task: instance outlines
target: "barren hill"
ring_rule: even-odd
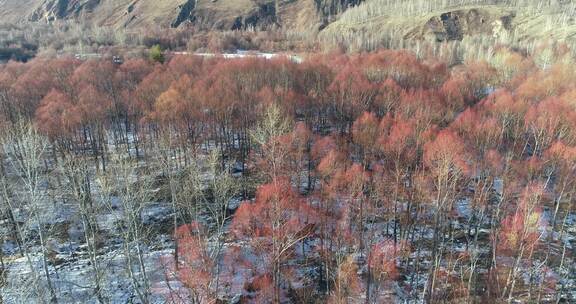
[[[8,23],[31,22],[52,22],[56,20],[76,20],[99,26],[109,26],[115,28],[140,29],[152,26],[177,27],[190,23],[200,28],[211,30],[232,30],[236,29],[281,27],[294,32],[320,31],[320,38],[336,41],[354,38],[365,42],[381,40],[391,36],[409,39],[444,41],[461,40],[468,36],[482,34],[498,39],[514,40],[552,38],[557,41],[576,38],[576,2],[568,0],[551,0],[547,1],[527,0],[0,0],[0,20]]]
[[[461,40],[465,37],[481,34],[491,36],[496,39],[509,40],[540,39],[551,38],[555,40],[566,40],[576,38],[576,3],[568,0],[537,1],[527,0],[430,0],[426,2],[419,1],[369,0],[345,12],[321,34],[325,37],[339,37],[349,35],[363,36],[367,39],[380,39],[384,36],[398,36],[403,38],[424,39],[440,41]]]
[[[337,14],[350,6],[357,4],[359,0],[200,0],[0,0],[0,20],[9,23],[32,22],[50,22],[61,19],[76,19],[102,26],[138,28],[154,25],[177,27],[187,22],[209,29],[234,29],[280,25],[299,27],[322,26],[326,22],[327,16]]]

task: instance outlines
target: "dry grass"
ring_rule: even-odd
[[[179,6],[187,0],[102,0],[92,13],[84,15],[78,18],[96,25],[103,26],[111,26],[116,28],[123,27],[143,27],[156,25],[167,26],[175,19],[179,11]],[[52,13],[45,10],[46,1],[42,0],[0,0],[0,20],[9,23],[14,23],[27,20],[35,11],[40,12],[42,16],[46,17]],[[132,4],[134,9],[131,11],[128,9]],[[86,1],[78,1],[82,3]]]
[[[39,1],[37,0],[0,0],[0,22],[5,23],[18,23],[26,21],[28,19],[24,16],[29,16],[37,5]]]
[[[402,41],[407,39],[418,40],[431,36],[432,29],[427,24],[433,18],[438,18],[441,14],[457,10],[466,10],[475,9],[480,10],[489,17],[492,26],[487,27],[485,32],[480,33],[476,31],[473,35],[482,35],[493,43],[499,43],[512,45],[529,41],[548,39],[556,41],[565,41],[572,45],[576,39],[576,4],[572,3],[559,7],[545,7],[528,5],[536,1],[526,0],[521,3],[517,1],[453,0],[442,1],[432,0],[427,2],[402,0],[369,0],[363,4],[347,11],[337,20],[320,33],[320,39],[328,44],[347,45],[354,49],[370,49],[382,46],[391,47],[403,47],[404,43],[413,45],[413,41]],[[509,30],[504,30],[498,22],[492,22],[510,14],[514,15]],[[464,32],[465,37],[472,33]],[[497,4],[483,4],[488,2]]]
[[[480,28],[470,26],[471,30],[464,30],[464,40],[441,48],[433,46],[435,52],[446,52],[442,49],[452,49],[447,52],[464,58],[462,48],[472,49],[479,43],[490,46],[474,53],[492,53],[489,48],[497,44],[515,45],[542,40],[566,41],[572,44],[576,39],[576,1],[504,0],[367,0],[357,7],[350,8],[338,16],[330,16],[331,24],[323,30],[317,33],[323,21],[322,13],[317,11],[314,0],[282,0],[278,13],[278,17],[283,27],[278,31],[288,44],[301,43],[306,45],[344,46],[352,50],[369,50],[381,47],[396,48],[413,48],[419,53],[423,44],[430,38],[434,39],[439,29],[429,26],[430,20],[438,20],[441,14],[457,10],[479,9],[489,22]],[[161,37],[167,32],[165,28],[175,21],[185,0],[102,0],[93,12],[73,19],[81,21],[79,25],[70,27],[81,29],[73,37],[84,37],[87,32],[92,33],[98,43],[106,45],[131,39],[141,41],[144,35],[157,35]],[[198,0],[194,13],[196,29],[213,29],[230,30],[236,19],[256,14],[262,4],[273,5],[275,0]],[[0,22],[25,22],[31,14],[48,1],[46,0],[0,0]],[[511,23],[510,30],[504,30],[497,22],[502,16],[515,15]],[[442,21],[435,23],[442,28]],[[88,0],[78,0],[81,4]]]
[[[179,11],[177,7],[185,2],[184,0],[104,0],[96,9],[90,17],[95,24],[117,27],[127,27],[131,28],[153,26],[157,25],[162,26],[168,26],[176,17]],[[133,10],[129,12],[129,7],[133,4]]]
[[[223,29],[231,29],[234,22],[237,17],[245,15],[257,9],[257,4],[255,1],[247,0],[217,0],[213,2],[212,0],[198,0],[195,12],[197,16],[197,24],[205,28],[211,28],[214,24],[216,28]]]

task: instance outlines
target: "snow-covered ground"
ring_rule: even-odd
[[[72,257],[73,253],[59,254],[59,258],[66,262],[57,266],[51,264],[49,268],[55,289],[60,303],[98,303],[95,293],[93,282],[93,271],[88,257]],[[121,250],[112,250],[98,257],[99,266],[103,268],[102,289],[102,296],[110,303],[136,303],[140,302],[133,288],[125,266],[126,260]],[[2,290],[2,298],[5,303],[34,303],[36,299],[23,296],[31,294],[29,289],[32,284],[27,284],[32,278],[28,260],[24,257],[13,259],[8,267],[6,284]],[[164,273],[164,266],[161,262],[162,257],[173,256],[173,249],[166,249],[162,250],[150,251],[145,254],[145,265],[150,277],[151,292],[150,299],[152,303],[165,303],[167,291],[160,287],[167,285]],[[37,253],[31,257],[35,271],[40,277],[43,273],[41,258],[41,254]],[[170,282],[171,286],[178,286],[179,282]],[[45,285],[42,292],[47,292]]]
[[[77,205],[48,197],[39,210],[42,215],[41,224],[51,231],[51,237],[46,241],[49,252],[48,269],[60,303],[98,303],[94,282],[94,269],[84,239],[84,233]],[[139,216],[146,229],[145,238],[141,240],[145,268],[149,279],[149,299],[151,303],[187,303],[188,292],[174,270],[174,244],[170,235],[173,212],[170,202],[145,202]],[[101,272],[102,296],[108,303],[141,303],[129,274],[122,238],[118,236],[123,205],[120,197],[112,196],[107,204],[100,199],[98,186],[94,185],[94,203],[98,205],[96,223],[100,235],[98,248],[97,265]],[[41,251],[33,232],[38,226],[33,221],[29,226],[31,237],[27,241],[29,256],[20,256],[17,244],[7,238],[1,244],[5,266],[5,278],[0,294],[4,303],[36,303],[39,297],[48,298]],[[406,263],[399,265],[405,275],[395,282],[385,286],[380,295],[385,303],[403,303],[421,298],[421,291],[427,283],[427,272],[431,264],[430,242],[435,235],[432,226],[424,224],[416,226],[412,233],[417,240]],[[254,253],[248,251],[249,246],[238,241],[227,240],[222,251],[224,256],[228,251],[239,249],[252,268],[241,265],[230,266],[220,261],[222,285],[220,291],[221,297],[239,301],[241,296],[252,296],[251,292],[246,290],[246,279],[264,270]],[[296,267],[291,279],[292,288],[302,288],[316,283],[322,270],[313,261],[319,261],[317,240],[311,240],[297,247],[290,263],[307,266]],[[562,273],[556,274],[543,268],[542,273],[563,285],[566,291],[576,298],[576,270],[573,257],[568,256]],[[475,210],[470,204],[470,199],[465,198],[456,202],[454,209],[457,216],[451,224],[456,231],[466,231]],[[373,233],[373,244],[392,238],[393,220],[379,218],[366,226],[367,233]],[[490,247],[468,248],[460,235],[449,245],[452,252],[463,255],[473,251],[480,255],[490,255]],[[566,234],[562,236],[567,249],[573,249],[576,233],[576,215],[572,214],[566,218]],[[490,234],[486,220],[479,225],[477,234],[486,240]],[[355,259],[359,265],[358,274],[366,275],[365,257],[356,254]],[[16,209],[15,218],[23,223],[28,215],[25,210]],[[233,199],[228,206],[232,210],[239,207],[241,199]],[[134,277],[141,279],[142,275],[134,258]],[[200,179],[206,182],[213,177],[203,169]],[[403,213],[409,208],[398,201],[398,212]],[[531,277],[529,272],[523,271],[522,279],[527,282]],[[514,262],[503,257],[497,263],[510,264]],[[550,211],[545,209],[544,218],[549,221],[551,217]],[[438,268],[448,269],[447,261],[443,260]],[[524,269],[537,269],[536,265],[520,265]],[[497,194],[501,188],[501,182],[496,182],[494,186]],[[420,218],[429,220],[433,214],[421,214]],[[488,269],[478,269],[479,274],[486,275]],[[134,242],[128,246],[134,255]],[[374,214],[385,214],[383,209]],[[307,180],[304,171],[301,180]],[[532,274],[532,278],[539,278],[538,274]],[[553,235],[558,240],[561,235]],[[37,291],[32,286],[40,286]],[[308,185],[300,184],[302,189]],[[350,249],[357,252],[358,247]],[[6,230],[3,235],[10,235]]]

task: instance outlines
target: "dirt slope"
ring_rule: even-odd
[[[391,35],[405,39],[423,39],[440,41],[461,40],[466,37],[481,34],[497,38],[518,40],[552,38],[558,40],[574,39],[576,35],[576,1],[562,0],[552,0],[544,6],[538,0],[0,0],[0,22],[50,22],[60,19],[74,19],[100,26],[110,26],[115,28],[140,29],[152,26],[168,26],[177,27],[189,23],[201,28],[222,30],[275,27],[282,27],[294,33],[307,33],[321,30],[320,38],[337,40],[360,37],[377,41]]]
[[[56,20],[69,19],[81,20],[97,25],[132,28],[144,28],[150,26],[168,26],[177,27],[188,22],[207,29],[237,29],[254,27],[285,26],[295,30],[307,30],[324,26],[330,21],[329,16],[336,15],[353,5],[357,4],[362,0],[0,0],[0,22],[12,23],[29,21],[34,22],[52,22]]]
[[[34,7],[41,1],[37,0],[0,0],[0,22],[11,23],[15,23],[24,22],[28,20],[28,16],[33,13]]]
[[[526,0],[520,1],[478,0],[430,0],[424,5],[415,5],[423,1],[413,1],[367,0],[366,2],[343,13],[338,20],[332,23],[321,33],[321,37],[337,41],[343,37],[360,36],[370,39],[377,40],[393,37],[405,39],[423,39],[441,41],[462,40],[468,37],[483,35],[504,41],[536,40],[550,38],[554,40],[574,40],[576,36],[576,1],[554,0],[551,5],[543,5],[537,1]]]

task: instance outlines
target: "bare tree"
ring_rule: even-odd
[[[220,262],[226,239],[227,225],[231,217],[230,204],[240,193],[240,186],[237,180],[229,174],[227,170],[223,169],[219,151],[214,150],[206,159],[207,168],[200,168],[200,158],[196,159],[189,166],[181,184],[182,188],[179,197],[179,206],[188,220],[203,227],[194,233],[194,243],[203,248],[197,248],[203,257],[210,261],[210,267],[206,267],[211,276],[207,287],[210,295],[205,295],[211,298],[217,297],[220,289],[221,266]],[[201,170],[207,173],[203,175],[199,174]]]
[[[264,160],[267,172],[264,172],[268,180],[275,180],[281,172],[280,171],[285,156],[278,139],[282,135],[286,134],[290,129],[289,121],[282,115],[284,115],[278,105],[272,103],[266,110],[261,120],[251,132],[251,137],[259,148],[259,152]]]
[[[174,242],[174,251],[175,269],[178,270],[179,261],[178,252],[179,254],[178,239],[176,236],[176,232],[178,228],[178,219],[179,215],[178,208],[178,199],[181,197],[177,194],[181,189],[181,185],[179,182],[178,174],[179,168],[179,162],[173,154],[173,150],[172,148],[174,145],[172,128],[168,127],[164,134],[160,137],[158,145],[154,148],[156,165],[158,166],[167,182],[169,190],[171,204],[173,213],[172,215]]]
[[[77,204],[78,210],[82,225],[84,237],[86,243],[92,270],[92,278],[94,293],[100,303],[106,303],[107,301],[103,294],[103,270],[98,258],[97,246],[98,228],[96,218],[98,210],[94,203],[92,195],[91,172],[89,163],[87,159],[83,157],[75,155],[67,155],[69,156],[59,163],[61,172],[66,179],[66,183],[67,189],[73,199]]]
[[[30,123],[25,122],[21,122],[12,126],[7,132],[3,148],[4,152],[7,156],[8,162],[18,177],[18,181],[20,188],[14,192],[21,203],[21,211],[25,211],[30,218],[29,227],[18,226],[17,229],[21,239],[25,239],[25,234],[24,229],[28,228],[35,231],[39,240],[42,257],[42,266],[50,301],[53,303],[57,302],[57,297],[52,278],[49,270],[48,259],[48,253],[46,243],[48,235],[47,234],[44,207],[46,200],[46,172],[43,166],[48,147],[49,147],[47,139],[39,133]],[[36,270],[33,265],[32,259],[28,248],[24,249],[33,276],[36,276]],[[15,206],[9,206],[13,212]]]
[[[98,176],[97,181],[101,190],[104,202],[112,213],[117,215],[116,222],[119,235],[123,241],[122,245],[126,269],[134,291],[142,303],[149,303],[150,282],[145,263],[145,245],[149,232],[142,218],[144,209],[152,199],[152,175],[144,169],[140,170],[136,161],[130,159],[117,157],[110,165],[110,170],[103,174]]]
[[[224,169],[220,165],[221,161],[218,151],[213,151],[209,156],[208,162],[209,166],[209,180],[207,186],[208,196],[198,201],[200,205],[200,209],[205,215],[209,223],[210,238],[212,239],[213,243],[210,253],[211,258],[217,261],[220,257],[225,241],[225,235],[227,230],[225,225],[230,218],[229,210],[231,201],[240,193],[240,186],[236,180]],[[214,287],[215,294],[217,294],[220,286],[220,263],[216,262],[213,272],[213,278],[215,278]]]

